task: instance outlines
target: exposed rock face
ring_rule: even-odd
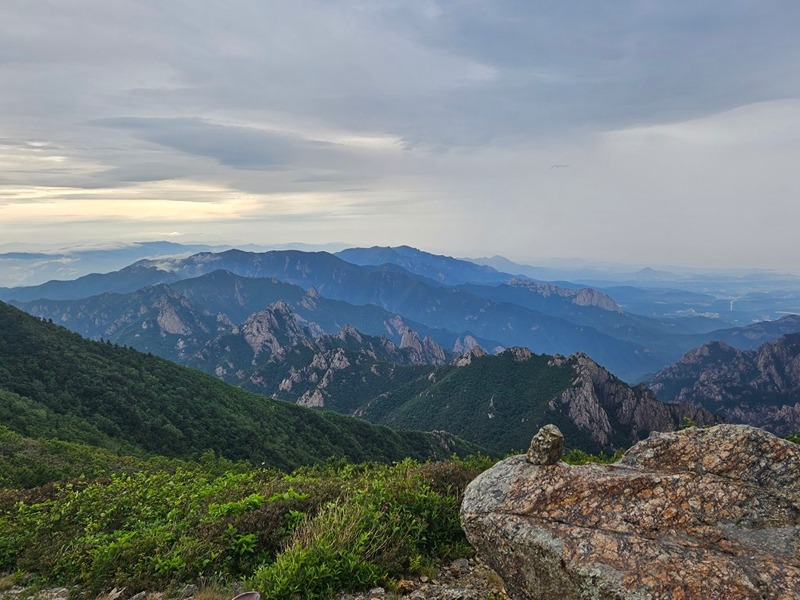
[[[661,400],[693,403],[722,414],[726,420],[762,427],[782,436],[800,429],[800,334],[792,334],[761,345],[757,350],[741,351],[719,341],[706,344],[685,354],[679,362],[662,370],[650,382],[650,386]]]
[[[457,367],[462,367],[470,365],[475,358],[479,358],[486,355],[486,353],[480,346],[476,345],[471,348],[453,360],[452,364]]]
[[[592,288],[584,288],[577,290],[559,286],[552,283],[543,283],[527,279],[515,278],[507,284],[511,286],[524,288],[543,297],[558,296],[570,300],[573,304],[581,306],[595,306],[607,311],[622,313],[622,308],[608,295]]]
[[[241,327],[241,333],[245,340],[252,349],[255,356],[263,352],[271,355],[279,351],[282,347],[295,344],[307,337],[311,337],[311,333],[304,330],[295,314],[284,301],[279,301],[269,307],[250,316]]]
[[[572,357],[577,377],[573,386],[565,390],[560,397],[550,402],[550,409],[564,414],[580,429],[602,446],[609,448],[613,446],[625,446],[622,442],[643,440],[651,431],[672,431],[677,429],[684,417],[690,419],[699,425],[719,424],[720,419],[708,411],[695,405],[681,404],[669,404],[658,401],[650,390],[643,386],[630,387],[584,354],[578,353]]]
[[[455,353],[460,355],[471,350],[479,345],[477,341],[472,335],[466,335],[462,338],[458,338],[454,344],[452,350]]]
[[[427,364],[440,365],[445,363],[446,357],[444,350],[431,338],[427,336],[421,341],[417,332],[407,328],[403,333],[400,345],[400,349],[407,349],[410,364],[414,364],[423,365]]]
[[[515,361],[520,362],[530,361],[533,355],[529,348],[523,347],[514,346],[504,350],[503,352],[512,356]]]
[[[667,600],[794,599],[800,595],[800,446],[757,429],[740,425],[722,425],[706,430],[693,428],[674,433],[658,433],[632,447],[617,464],[572,466],[562,463],[544,466],[531,465],[523,456],[509,458],[479,476],[467,489],[461,511],[462,524],[471,543],[504,580],[511,597],[521,599],[632,599]]]
[[[622,313],[622,308],[610,297],[604,293],[592,288],[584,288],[577,291],[572,300],[573,304],[581,306],[595,306],[607,311]]]

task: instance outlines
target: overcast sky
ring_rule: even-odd
[[[504,255],[519,260],[576,257],[640,264],[764,267],[800,272],[800,1],[581,1],[283,0],[1,0],[0,5],[0,242],[66,243],[165,239],[217,243],[345,242],[355,245],[409,245],[460,256]]]

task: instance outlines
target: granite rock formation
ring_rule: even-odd
[[[524,599],[706,599],[787,599],[800,597],[800,446],[745,425],[720,425],[710,429],[692,428],[677,432],[655,434],[631,448],[618,463],[610,465],[532,465],[521,455],[504,460],[477,478],[467,489],[461,511],[462,524],[470,541],[503,579],[512,598]]]
[[[661,401],[691,403],[719,413],[728,421],[762,427],[779,435],[784,436],[800,429],[800,334],[791,334],[763,344],[756,350],[740,350],[721,342],[713,342],[687,352],[679,362],[664,369],[654,376],[649,384]]]
[[[651,431],[671,431],[678,428],[685,417],[700,426],[719,424],[721,419],[707,410],[696,405],[684,403],[667,403],[658,401],[653,393],[643,385],[629,386],[583,353],[577,353],[569,358],[577,375],[572,386],[550,402],[549,409],[565,418],[605,450],[627,446],[648,436]],[[553,364],[558,364],[564,361],[563,357],[554,357]]]

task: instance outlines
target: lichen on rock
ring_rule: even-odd
[[[709,429],[695,429],[654,435],[632,447],[617,464],[570,466],[566,464],[533,465],[523,456],[510,457],[478,477],[467,489],[461,511],[462,524],[471,543],[504,580],[511,598],[610,599],[787,599],[800,597],[800,446],[755,428],[737,425],[722,425]]]
[[[563,453],[564,439],[563,435],[556,425],[548,424],[541,428],[532,439],[526,458],[529,463],[537,465],[552,465],[559,462]]]

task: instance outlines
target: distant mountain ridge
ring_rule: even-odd
[[[779,435],[787,435],[800,429],[800,334],[791,334],[763,344],[754,350],[738,350],[723,342],[712,342],[687,352],[679,362],[660,371],[648,383],[661,400],[686,402],[705,407],[721,414],[729,421],[748,424],[765,428]]]
[[[355,305],[322,297],[313,287],[306,290],[299,286],[281,282],[273,278],[253,278],[238,276],[226,271],[214,271],[209,274],[168,284],[149,286],[128,294],[109,293],[78,300],[49,301],[45,300],[15,304],[33,314],[62,324],[87,337],[108,339],[180,361],[216,336],[232,332],[254,314],[277,302],[283,302],[290,306],[297,319],[310,327],[313,336],[338,332],[343,326],[352,326],[369,335],[386,335],[399,345],[406,330],[412,329],[424,337],[432,337],[447,348],[461,347],[466,336],[493,349],[498,343],[487,339],[435,329],[372,305]]]
[[[247,278],[273,278],[311,290],[312,286],[322,297],[355,305],[374,305],[442,334],[431,336],[447,346],[467,334],[503,346],[521,345],[530,347],[538,352],[567,354],[580,350],[588,353],[625,377],[635,377],[636,373],[651,372],[666,361],[656,352],[637,342],[617,339],[586,325],[577,325],[563,318],[518,305],[481,298],[464,289],[429,283],[397,265],[357,266],[324,252],[308,253],[293,251],[254,253],[233,250],[217,254],[203,253],[184,258],[167,258],[156,261],[141,261],[121,271],[99,276],[86,288],[86,280],[48,285],[47,290],[52,296],[70,299],[88,292],[97,293],[99,278],[114,290],[135,288],[126,277],[129,271],[152,286],[158,281],[174,283],[178,280],[196,277],[221,269]],[[20,287],[11,294],[18,301],[40,296],[40,291]],[[421,334],[428,335],[422,327],[414,326]]]
[[[409,246],[387,247],[374,246],[369,248],[349,248],[335,253],[336,256],[358,266],[379,266],[387,264],[397,265],[412,273],[446,285],[456,285],[464,283],[500,283],[508,281],[515,276],[497,270],[491,267],[481,265],[465,260],[425,252]]]
[[[489,351],[510,346],[526,346],[539,353],[566,355],[583,351],[627,381],[636,381],[678,359],[688,348],[712,339],[710,332],[725,323],[711,316],[690,315],[673,319],[642,316],[628,311],[602,290],[565,284],[544,283],[513,277],[501,283],[462,283],[451,286],[431,278],[457,280],[498,275],[466,262],[403,247],[362,249],[377,262],[388,259],[402,261],[409,268],[393,263],[359,266],[324,252],[278,251],[254,253],[237,250],[140,261],[117,272],[90,276],[70,282],[52,282],[36,287],[0,291],[0,296],[17,298],[15,304],[93,337],[102,337],[165,355],[156,338],[143,345],[145,339],[156,331],[123,330],[123,325],[137,320],[129,315],[109,335],[99,332],[100,324],[116,319],[114,309],[101,306],[106,302],[113,306],[117,299],[87,299],[109,291],[122,294],[143,293],[145,287],[166,284],[186,298],[178,312],[194,308],[197,329],[208,332],[231,325],[239,326],[250,315],[282,299],[298,314],[331,335],[347,324],[369,335],[388,335],[396,344],[406,327],[433,339],[445,349],[463,349],[465,339],[473,339]],[[800,324],[785,320],[778,329],[764,324],[762,337],[800,330]],[[641,292],[648,303],[669,297],[669,290],[660,290],[655,298],[650,291]],[[733,344],[750,343],[748,336],[729,331]],[[714,299],[696,294],[696,302],[710,302]],[[210,277],[204,286],[192,281],[199,277]],[[153,310],[146,300],[137,310]],[[184,342],[190,346],[200,344],[188,338]],[[62,300],[35,300],[44,296]],[[627,290],[627,298],[640,292]]]

